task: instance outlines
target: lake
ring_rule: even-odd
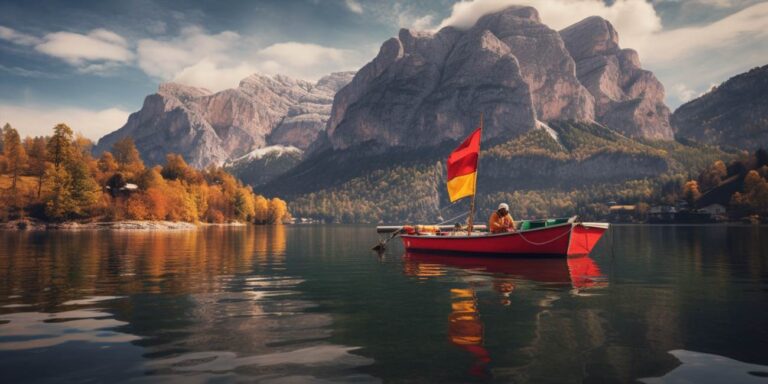
[[[0,368],[3,383],[44,382],[404,382],[662,382],[768,383],[768,227],[751,226],[613,226],[589,257],[536,260],[473,259],[404,253],[398,242],[380,257],[369,250],[378,238],[372,226],[312,225],[232,228],[212,227],[186,232],[0,232]]]

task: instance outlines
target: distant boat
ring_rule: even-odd
[[[399,236],[407,252],[423,252],[456,253],[468,255],[533,256],[567,256],[588,255],[609,227],[609,223],[585,223],[578,221],[577,217],[520,222],[516,231],[493,233],[475,231],[474,218],[477,171],[483,122],[481,114],[480,127],[467,137],[448,157],[448,168],[447,184],[449,199],[453,202],[465,197],[471,197],[468,227],[454,230],[449,226],[377,226],[377,232],[391,232],[392,236],[387,241]],[[373,250],[383,250],[387,242],[381,241]]]

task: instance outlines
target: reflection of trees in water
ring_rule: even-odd
[[[14,292],[24,292],[26,302],[45,302],[47,309],[61,311],[76,306],[99,305],[100,311],[79,311],[95,318],[71,319],[73,311],[65,312],[70,330],[79,323],[99,325],[100,333],[93,332],[85,326],[75,335],[32,339],[37,343],[59,344],[70,339],[92,342],[127,342],[142,347],[143,356],[154,361],[144,368],[151,375],[194,373],[193,380],[215,372],[237,369],[238,373],[285,375],[287,366],[305,361],[311,366],[324,366],[324,374],[336,375],[340,371],[371,362],[349,352],[356,348],[326,343],[331,331],[331,315],[310,311],[317,305],[302,298],[298,288],[303,279],[285,274],[286,232],[283,226],[271,227],[213,228],[184,232],[97,232],[65,233],[23,234],[6,248],[13,251],[12,255],[0,259],[2,270],[10,272],[0,294],[10,295]],[[12,317],[7,329],[24,319],[48,318],[47,313],[31,312]],[[64,333],[60,328],[32,323],[27,333],[41,329],[54,333]],[[295,366],[288,372],[310,378],[315,373]],[[108,301],[81,300],[92,295],[119,296]],[[109,338],[101,327],[105,325],[117,336]],[[30,242],[30,237],[41,242],[39,248]],[[17,348],[34,347],[30,341]]]
[[[279,263],[284,259],[286,247],[285,230],[284,226],[266,226],[262,227],[226,228],[215,227],[192,231],[164,232],[24,232],[3,234],[4,248],[8,255],[0,259],[0,269],[5,272],[4,284],[0,286],[0,294],[12,295],[20,292],[33,301],[52,305],[81,296],[85,293],[98,291],[106,295],[121,295],[135,293],[184,293],[203,284],[214,290],[219,283],[215,277],[223,273]]]

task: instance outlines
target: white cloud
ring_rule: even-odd
[[[182,30],[180,36],[166,40],[144,39],[140,40],[137,45],[138,65],[145,72],[151,76],[165,80],[171,79],[184,69],[194,65],[206,58],[213,61],[227,61],[232,52],[240,41],[240,35],[231,31],[226,31],[216,34],[209,34],[200,27],[189,27]]]
[[[764,41],[768,36],[768,3],[759,3],[724,18],[711,24],[675,29],[648,36],[646,40],[638,43],[641,47],[644,60],[650,63],[671,63],[702,52],[712,52],[716,55],[719,48],[757,41]],[[764,56],[768,61],[768,53]]]
[[[22,45],[34,45],[40,43],[40,39],[34,36],[22,33],[8,27],[0,26],[0,39],[12,42],[12,43]]]
[[[53,108],[45,106],[32,106],[0,105],[0,124],[9,123],[18,130],[21,136],[27,136],[50,135],[54,126],[59,123],[66,123],[74,130],[95,141],[102,136],[119,128],[126,123],[129,113],[118,108],[111,108],[100,110],[91,110],[73,107],[59,107]]]
[[[345,0],[345,3],[348,9],[354,13],[358,14],[362,14],[363,13],[363,9],[360,3],[356,0]]]
[[[139,41],[137,50],[139,67],[149,75],[161,81],[174,81],[189,85],[203,87],[215,91],[236,87],[242,79],[254,73],[281,74],[308,80],[314,80],[333,71],[358,69],[369,58],[356,51],[347,50],[307,43],[291,42],[276,43],[263,48],[258,47],[251,41],[234,32],[226,31],[216,34],[210,34],[198,26],[185,29],[178,37],[163,40],[145,39]]]
[[[682,83],[678,83],[673,86],[671,90],[675,93],[675,95],[680,101],[685,102],[689,101],[697,96],[699,93],[691,89],[686,85]]]
[[[617,0],[610,5],[598,0],[475,0],[459,2],[455,4],[450,15],[440,23],[439,27],[450,26],[461,28],[469,28],[483,15],[503,9],[511,5],[530,5],[538,10],[544,23],[554,29],[560,30],[589,16],[600,16],[610,21],[619,33],[621,45],[638,51],[643,62],[647,63],[670,62],[707,50],[713,50],[736,42],[740,39],[762,39],[768,36],[768,3],[757,4],[710,24],[670,30],[663,30],[660,18],[651,4],[643,0]],[[712,3],[723,4],[728,3],[723,1],[713,1]]]
[[[410,23],[410,29],[419,30],[428,30],[433,28],[434,18],[432,15],[425,15],[425,16],[417,18]]]
[[[266,59],[281,63],[285,63],[297,67],[310,67],[318,65],[328,61],[335,62],[339,62],[343,61],[346,54],[345,50],[327,47],[319,45],[295,42],[287,42],[274,44],[259,51],[258,55]]]
[[[86,34],[67,32],[56,32],[45,35],[43,42],[35,46],[36,50],[51,56],[59,58],[75,66],[83,66],[90,62],[108,62],[125,63],[131,61],[134,55],[123,38],[115,33],[104,29],[96,29]]]
[[[603,1],[597,0],[475,0],[459,2],[455,4],[450,15],[440,23],[439,28],[447,26],[454,26],[458,28],[470,28],[483,15],[501,10],[511,5],[527,5],[536,8],[539,12],[543,23],[554,29],[559,30],[591,16],[600,16],[610,21],[619,32],[620,37],[625,46],[636,47],[639,40],[643,40],[648,36],[662,29],[661,20],[650,3],[643,0],[617,0],[611,5],[606,5]]]
[[[241,63],[232,67],[227,67],[207,58],[205,58],[200,61],[179,71],[172,79],[175,82],[204,88],[215,91],[236,87],[242,79],[259,71],[254,67],[246,63]]]

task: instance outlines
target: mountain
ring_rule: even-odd
[[[638,53],[631,49],[620,49],[618,33],[609,22],[594,15],[559,32],[566,46],[575,61],[578,80],[588,89],[595,99],[595,117],[601,123],[629,136],[671,140],[674,136],[669,122],[670,112],[664,101],[664,87],[651,72],[641,68]]]
[[[481,17],[473,27],[463,30],[447,26],[434,34],[401,29],[397,37],[385,41],[376,57],[356,73],[351,82],[336,94],[327,128],[308,149],[299,165],[256,189],[262,193],[287,197],[293,214],[343,222],[435,222],[466,211],[467,201],[449,204],[445,191],[445,157],[484,117],[483,141],[479,169],[477,212],[489,212],[500,200],[512,203],[514,215],[529,217],[579,214],[585,217],[600,217],[607,201],[633,202],[650,199],[663,183],[675,183],[688,169],[700,169],[727,155],[709,146],[675,143],[669,123],[669,109],[663,104],[664,89],[652,73],[642,69],[636,52],[620,48],[617,33],[607,20],[591,17],[559,32],[543,25],[535,8],[515,6]]]
[[[543,25],[535,8],[515,6],[482,17],[467,31],[447,26],[436,33],[418,32],[402,29],[397,37],[385,41],[377,56],[357,73],[351,83],[337,92],[326,131],[309,151],[313,153],[329,148],[342,149],[369,141],[382,145],[414,147],[436,145],[445,140],[454,140],[464,136],[478,123],[478,116],[482,111],[485,121],[485,138],[511,139],[534,129],[537,123],[564,120],[600,123],[632,137],[671,140],[673,136],[668,120],[670,110],[663,104],[664,88],[652,73],[641,69],[636,51],[619,49],[618,35],[609,22],[597,17],[589,18],[559,32]]]
[[[674,113],[671,120],[678,136],[708,144],[730,146],[737,148],[754,150],[760,147],[768,148],[768,64],[733,77],[700,97],[680,106]]]
[[[94,150],[96,154],[110,149],[113,143],[126,136],[131,136],[145,161],[150,164],[163,163],[167,153],[180,153],[192,166],[203,167],[213,164],[221,165],[227,160],[241,157],[253,150],[272,145],[283,145],[306,149],[324,128],[330,112],[333,98],[337,91],[351,80],[354,72],[332,73],[313,83],[280,75],[270,76],[255,74],[241,81],[237,88],[214,93],[207,90],[174,83],[161,84],[157,93],[146,97],[142,109],[132,114],[124,126],[100,139]]]

